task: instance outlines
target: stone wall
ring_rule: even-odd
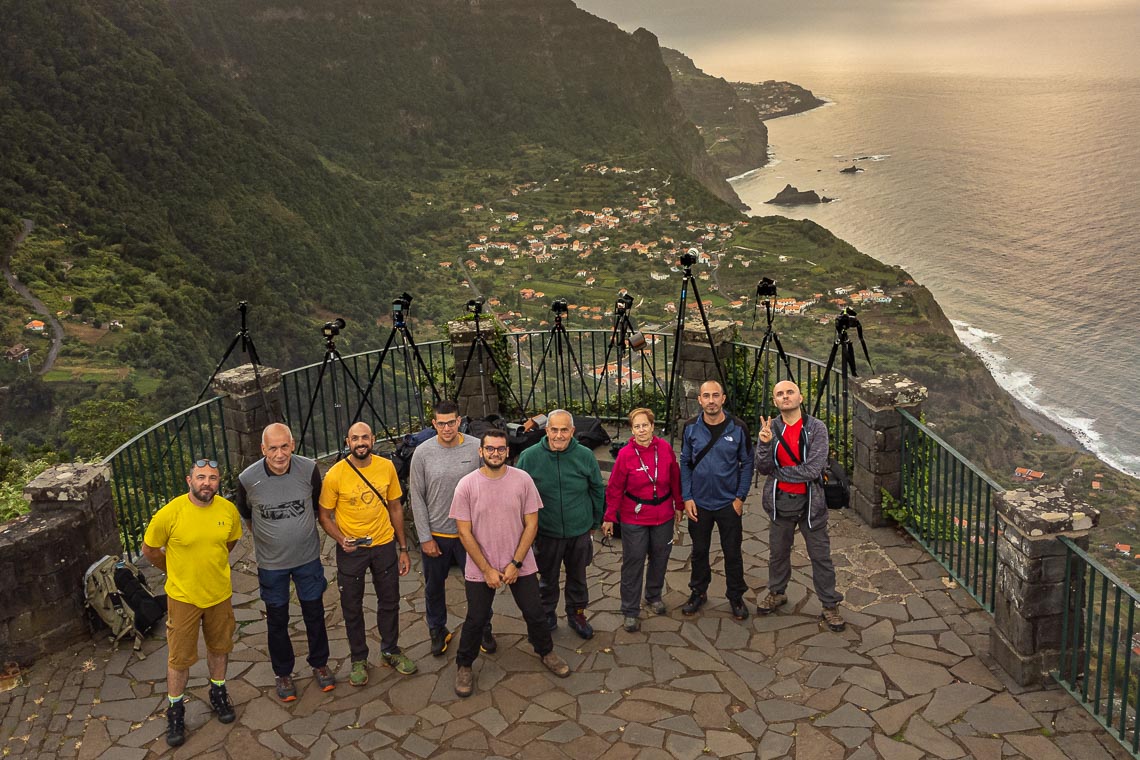
[[[884,493],[897,500],[901,497],[902,467],[903,420],[898,410],[905,409],[915,417],[921,415],[921,406],[927,397],[927,388],[899,374],[886,374],[863,378],[851,378],[850,383],[854,442],[851,503],[856,513],[871,527],[881,527],[889,522],[883,514]]]
[[[458,385],[457,400],[460,415],[471,418],[480,418],[500,413],[500,403],[496,382],[496,366],[489,352],[482,342],[477,343],[474,321],[454,321],[448,323],[448,331],[455,364],[455,381]],[[488,345],[493,345],[495,336],[495,325],[493,317],[480,318],[480,332]],[[502,367],[502,371],[509,376],[510,367]]]
[[[88,567],[104,555],[122,553],[107,472],[102,466],[66,464],[49,469],[26,486],[24,493],[31,503],[30,513],[0,526],[0,656],[0,663],[14,661],[25,667],[41,654],[53,651],[90,634],[84,609],[83,575]]]
[[[734,325],[729,321],[712,321],[709,325],[709,336],[705,332],[704,327],[699,318],[690,318],[686,323],[682,338],[679,357],[678,388],[674,395],[675,418],[679,424],[702,411],[697,400],[701,384],[708,380],[722,381],[717,366],[726,371],[731,354]],[[750,422],[750,429],[755,426]],[[710,334],[712,343],[710,347]]]

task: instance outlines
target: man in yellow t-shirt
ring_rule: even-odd
[[[337,543],[337,576],[342,609],[352,662],[350,684],[363,687],[368,681],[367,663],[368,653],[363,606],[366,577],[370,571],[377,594],[377,624],[381,641],[381,660],[405,676],[418,670],[412,660],[402,653],[398,645],[399,578],[410,572],[410,561],[405,534],[401,490],[394,466],[389,460],[372,454],[374,436],[367,423],[357,422],[350,427],[346,440],[349,455],[330,468],[322,484],[319,519],[322,527]]]
[[[145,531],[142,553],[153,565],[168,574],[165,589],[168,599],[167,633],[168,651],[168,727],[166,739],[169,746],[180,746],[185,740],[185,709],[183,695],[191,667],[198,659],[198,629],[202,628],[207,650],[207,664],[211,685],[209,695],[210,704],[222,723],[233,723],[236,715],[226,689],[225,675],[236,626],[232,602],[229,553],[242,534],[240,516],[234,503],[216,495],[220,484],[220,471],[216,460],[200,459],[195,461],[187,477],[188,493],[174,499],[156,513]]]

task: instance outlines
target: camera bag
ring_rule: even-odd
[[[129,636],[134,636],[134,648],[138,650],[144,637],[150,633],[166,613],[166,596],[152,594],[142,573],[134,564],[117,556],[106,555],[91,565],[84,574],[85,605],[94,616],[109,628],[112,641],[116,643]]]

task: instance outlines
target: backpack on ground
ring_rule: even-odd
[[[826,503],[829,509],[840,509],[848,506],[850,498],[850,480],[843,466],[834,458],[829,457],[826,467],[821,475]]]
[[[140,648],[142,639],[151,632],[166,613],[166,595],[153,595],[147,585],[144,576],[134,564],[117,556],[107,555],[93,563],[84,574],[85,604],[92,613],[109,628],[112,641],[116,644],[124,638],[133,637],[136,651]]]
[[[422,443],[437,435],[433,427],[428,427],[417,432],[404,435],[393,451],[381,455],[392,461],[401,485],[406,493],[412,457],[416,448]]]

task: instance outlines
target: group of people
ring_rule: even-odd
[[[680,612],[693,616],[708,600],[712,528],[719,527],[729,605],[735,619],[747,619],[742,551],[742,516],[754,468],[768,476],[761,503],[770,520],[769,592],[756,611],[768,615],[787,602],[791,547],[797,526],[805,540],[826,625],[843,631],[827,530],[827,511],[818,481],[829,451],[825,424],[801,412],[802,397],[793,382],[778,383],[773,391],[779,418],[763,418],[755,447],[744,422],[724,412],[724,389],[714,380],[700,387],[701,413],[685,424],[680,461],[668,442],[654,435],[654,413],[642,407],[628,414],[633,438],[618,452],[607,486],[593,452],[575,440],[573,415],[563,409],[548,413],[545,437],[510,465],[507,433],[491,429],[479,442],[461,433],[458,406],[447,400],[434,406],[432,422],[436,435],[414,450],[408,488],[420,548],[431,655],[443,657],[451,642],[445,586],[452,564],[462,566],[467,607],[456,654],[455,694],[465,698],[474,692],[473,664],[479,655],[498,649],[491,622],[495,593],[508,587],[525,621],[528,640],[544,666],[558,678],[570,675],[570,667],[553,649],[560,598],[568,627],[585,640],[595,635],[588,618],[587,568],[592,563],[595,530],[611,537],[619,525],[622,539],[621,609],[625,631],[639,631],[642,603],[656,615],[669,612],[663,600],[667,562],[683,515],[692,540],[690,594]],[[409,676],[418,667],[399,647],[399,579],[411,570],[400,483],[390,460],[373,454],[374,436],[367,423],[356,422],[346,436],[347,454],[322,477],[315,461],[296,455],[290,428],[276,422],[263,430],[260,459],[239,474],[236,504],[218,495],[220,471],[216,460],[196,459],[187,478],[188,491],[156,512],[144,535],[143,555],[168,576],[168,745],[185,742],[184,691],[197,654],[199,628],[206,643],[210,706],[224,724],[236,719],[224,680],[235,627],[228,555],[246,527],[251,531],[257,559],[260,597],[265,605],[269,654],[279,700],[296,700],[294,649],[289,634],[290,583],[295,587],[307,638],[309,663],[318,689],[334,690],[323,599],[326,586],[318,526],[336,542],[336,577],[351,658],[350,684],[363,687],[369,679],[364,594],[369,575],[375,592],[381,663]]]

